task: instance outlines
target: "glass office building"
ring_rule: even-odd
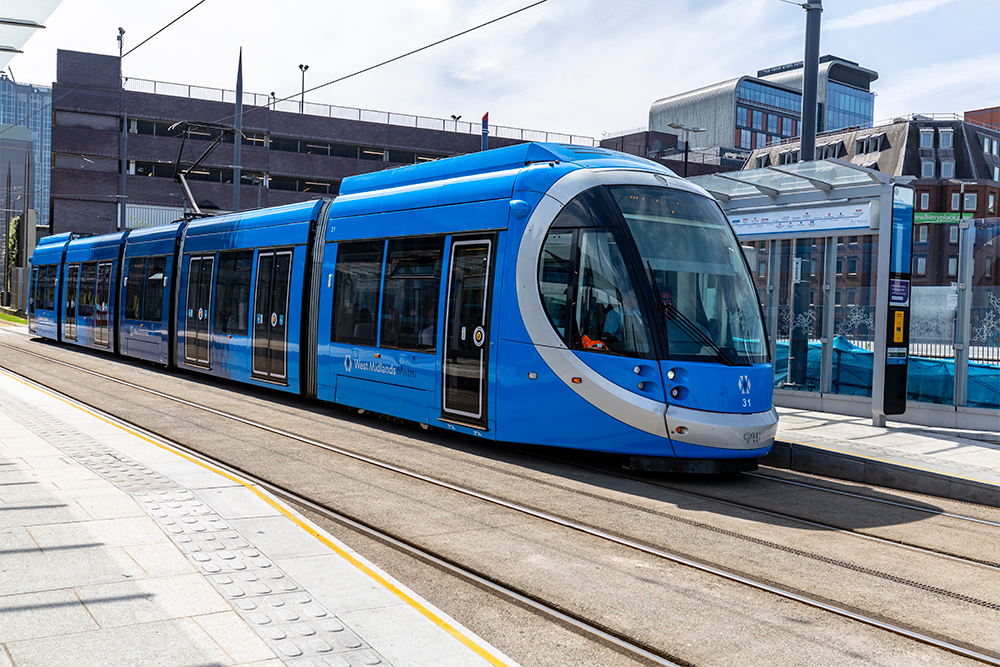
[[[36,224],[40,227],[47,227],[49,222],[51,142],[51,89],[47,87],[19,84],[3,76],[0,80],[0,124],[26,126],[31,134],[32,147],[34,152],[32,169],[33,185],[31,200],[33,205],[37,210]]]
[[[785,142],[801,133],[803,65],[800,61],[759,71],[756,77],[745,76],[662,99],[653,104],[649,113],[649,131],[682,135],[675,125],[699,129],[691,138],[694,146],[718,147],[720,156],[730,152],[745,154],[750,151]],[[874,95],[868,87],[879,75],[850,61],[830,55],[820,58],[817,91],[817,131],[824,132],[850,127],[871,127],[874,117]]]
[[[847,128],[869,128],[874,120],[874,94],[869,87],[878,77],[878,73],[860,66],[855,62],[827,54],[819,59],[817,90],[817,132],[827,132]],[[758,77],[769,82],[784,84],[798,91],[802,90],[804,71],[802,61],[758,71]]]

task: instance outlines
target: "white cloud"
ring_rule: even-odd
[[[881,87],[876,105],[876,120],[916,113],[961,113],[965,111],[995,105],[997,100],[984,100],[983,91],[1000,89],[1000,51],[901,71],[896,73],[888,84]]]
[[[867,26],[894,21],[914,15],[931,11],[958,0],[906,0],[882,6],[868,8],[843,17],[823,22],[823,30],[834,30]]]
[[[803,58],[805,14],[797,5],[771,0],[552,0],[507,19],[356,77],[305,94],[307,101],[441,118],[456,114],[476,121],[486,110],[497,124],[601,137],[601,133],[646,125],[650,105],[658,99]],[[298,64],[308,64],[306,88],[329,82],[531,4],[533,0],[382,0],[364,3],[347,0],[286,0],[280,12],[264,0],[242,0],[235,25],[231,3],[205,3],[124,60],[124,74],[130,77],[233,89],[239,48],[243,46],[244,86],[248,92],[298,97],[302,82]],[[827,0],[821,54],[832,53],[878,71],[876,114],[879,119],[914,112],[955,112],[994,105],[1000,85],[994,20],[967,21],[984,6],[1000,7],[996,0],[953,0]],[[11,64],[17,80],[46,85],[55,78],[56,48],[117,55],[117,26],[124,26],[126,50],[154,33],[195,2],[138,3],[133,0],[64,1]],[[938,49],[920,48],[920,35],[962,35],[960,42]],[[870,31],[835,29],[909,17],[882,27],[876,40]],[[957,4],[942,11],[930,11],[950,2]]]

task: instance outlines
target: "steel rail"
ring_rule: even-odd
[[[939,516],[981,524],[993,527],[1000,528],[1000,522],[996,522],[942,511],[936,511],[910,504],[867,496],[857,493],[834,489],[822,486],[794,480],[788,480],[759,473],[742,473],[749,476],[790,485],[821,491],[842,496],[855,498],[909,510],[923,512],[935,516]]]
[[[360,454],[258,422],[176,397],[101,373],[19,348],[0,343],[0,345],[131,388],[139,390],[283,437],[314,446],[399,474],[494,504],[647,554],[705,573],[861,623],[974,660],[1000,667],[999,658],[844,608],[790,591],[687,558],[554,515],[480,492],[464,488]]]
[[[59,392],[9,369],[3,369],[25,382],[50,392],[58,393],[62,399],[99,416],[109,422],[169,449],[173,449],[212,468],[222,471],[236,479],[263,489],[289,503],[299,504],[322,516],[382,542],[457,576],[551,617],[601,641],[663,667],[685,667],[656,653],[650,648],[635,642],[612,630],[599,627],[579,616],[562,610],[539,599],[483,576],[452,561],[440,557],[421,547],[317,502],[238,467],[132,423]]]

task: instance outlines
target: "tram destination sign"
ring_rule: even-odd
[[[766,212],[746,213],[738,216],[728,215],[737,235],[741,238],[745,238],[757,236],[790,235],[806,237],[828,235],[833,232],[846,232],[864,229],[870,230],[871,216],[871,206],[869,202],[844,205],[772,209]]]

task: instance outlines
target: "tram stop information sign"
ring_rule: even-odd
[[[895,185],[893,189],[892,226],[891,240],[886,350],[883,412],[887,415],[904,413],[906,405],[909,333],[910,320],[911,263],[915,192],[911,187]]]

